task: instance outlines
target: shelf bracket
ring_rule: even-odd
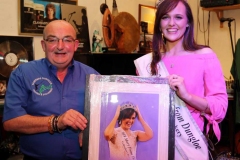
[[[223,18],[223,10],[215,10],[214,12],[216,13],[219,21],[220,21],[221,18]],[[220,22],[220,28],[223,28],[223,22]]]

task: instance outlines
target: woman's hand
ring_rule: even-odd
[[[211,110],[209,108],[207,100],[205,98],[197,96],[197,95],[190,94],[187,90],[185,86],[184,79],[184,78],[175,74],[172,74],[167,77],[169,82],[170,88],[171,88],[176,92],[177,96],[190,106],[196,109],[201,112],[204,111],[206,113],[211,114]]]
[[[122,106],[118,105],[115,113],[115,117],[117,117],[118,118],[120,114],[120,109],[121,107]]]
[[[141,141],[146,141],[152,138],[153,136],[153,132],[149,125],[146,123],[141,114],[138,106],[136,106],[136,111],[138,114],[138,119],[139,121],[142,125],[144,129],[144,131],[139,131],[137,132],[138,140]]]
[[[110,123],[109,124],[106,128],[104,132],[105,139],[108,141],[111,140],[114,135],[114,129],[117,121],[120,114],[120,105],[118,105],[114,116]]]
[[[141,114],[138,106],[136,106],[136,112],[138,113],[138,117],[139,121],[142,120],[142,115]]]
[[[187,100],[191,99],[191,96],[186,89],[184,82],[184,78],[175,74],[171,74],[173,75],[170,75],[167,77],[169,82],[170,88],[174,90],[178,96],[180,98],[185,101],[189,101]]]

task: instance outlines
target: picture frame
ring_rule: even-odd
[[[87,8],[84,6],[79,6],[68,4],[61,4],[61,11],[62,19],[70,23],[74,28],[76,32],[77,40],[79,40],[78,48],[77,49],[76,53],[90,53],[91,50],[90,47],[89,31],[88,18]]]
[[[22,35],[41,35],[43,34],[43,30],[44,28],[50,21],[58,19],[62,19],[61,16],[61,10],[60,5],[61,3],[74,4],[76,5],[79,2],[76,0],[19,0],[19,28],[19,34]],[[47,8],[52,10],[54,12],[46,12]],[[50,16],[54,16],[52,17],[50,19]],[[53,15],[49,14],[53,13]]]
[[[174,159],[174,142],[175,124],[173,96],[173,92],[169,87],[167,79],[156,77],[150,77],[152,78],[134,76],[118,75],[104,76],[106,75],[94,75],[92,74],[87,77],[84,114],[88,121],[87,127],[83,132],[83,160],[89,160],[93,159],[104,160],[109,159],[110,155],[114,155],[110,151],[112,147],[110,146],[112,142],[106,140],[106,134],[105,136],[106,129],[113,119],[117,119],[115,116],[119,114],[117,108],[121,106],[121,110],[124,103],[129,102],[137,106],[137,112],[141,114],[145,122],[149,126],[153,133],[152,138],[145,141],[136,141],[137,147],[135,146],[127,147],[129,146],[123,144],[128,141],[125,137],[120,146],[123,147],[133,149],[128,152],[123,154],[128,154],[134,158],[140,160],[150,159],[153,160],[170,160]],[[143,123],[138,120],[137,115],[132,123],[122,120],[118,116],[119,124],[127,124],[131,132],[136,132],[140,131],[149,132],[143,128]],[[121,128],[123,125],[118,126],[116,122],[115,128]],[[121,137],[120,134],[114,137]],[[135,147],[138,149],[134,152]],[[131,153],[135,153],[137,154],[130,155]],[[119,150],[120,156],[122,152]]]
[[[140,29],[141,34],[143,34],[143,33],[142,29],[143,30],[141,26],[141,22],[143,22],[147,23],[147,34],[153,34],[154,23],[155,19],[156,7],[152,6],[145,5],[141,4],[139,4],[138,13],[138,21]]]

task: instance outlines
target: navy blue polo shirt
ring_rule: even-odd
[[[29,62],[21,65],[12,72],[8,83],[4,106],[3,121],[27,114],[35,116],[41,116],[60,115],[73,108],[83,114],[84,108],[85,89],[86,83],[86,75],[91,74],[97,74],[99,73],[92,68],[74,60],[72,61],[72,65],[68,67],[68,72],[62,84],[56,77],[57,68],[50,63],[46,58]],[[49,132],[34,134],[22,134],[20,137],[20,149],[25,154],[38,159],[50,160],[73,159],[81,159],[81,152],[78,139],[79,132],[69,127],[60,134],[55,132],[52,136]]]

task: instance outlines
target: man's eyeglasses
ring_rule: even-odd
[[[63,37],[65,38],[60,39],[56,37],[50,37],[46,39],[43,40],[52,45],[57,45],[61,39],[62,41],[64,44],[65,45],[69,45],[73,43],[74,41],[75,43],[75,39],[74,39],[71,37]]]

